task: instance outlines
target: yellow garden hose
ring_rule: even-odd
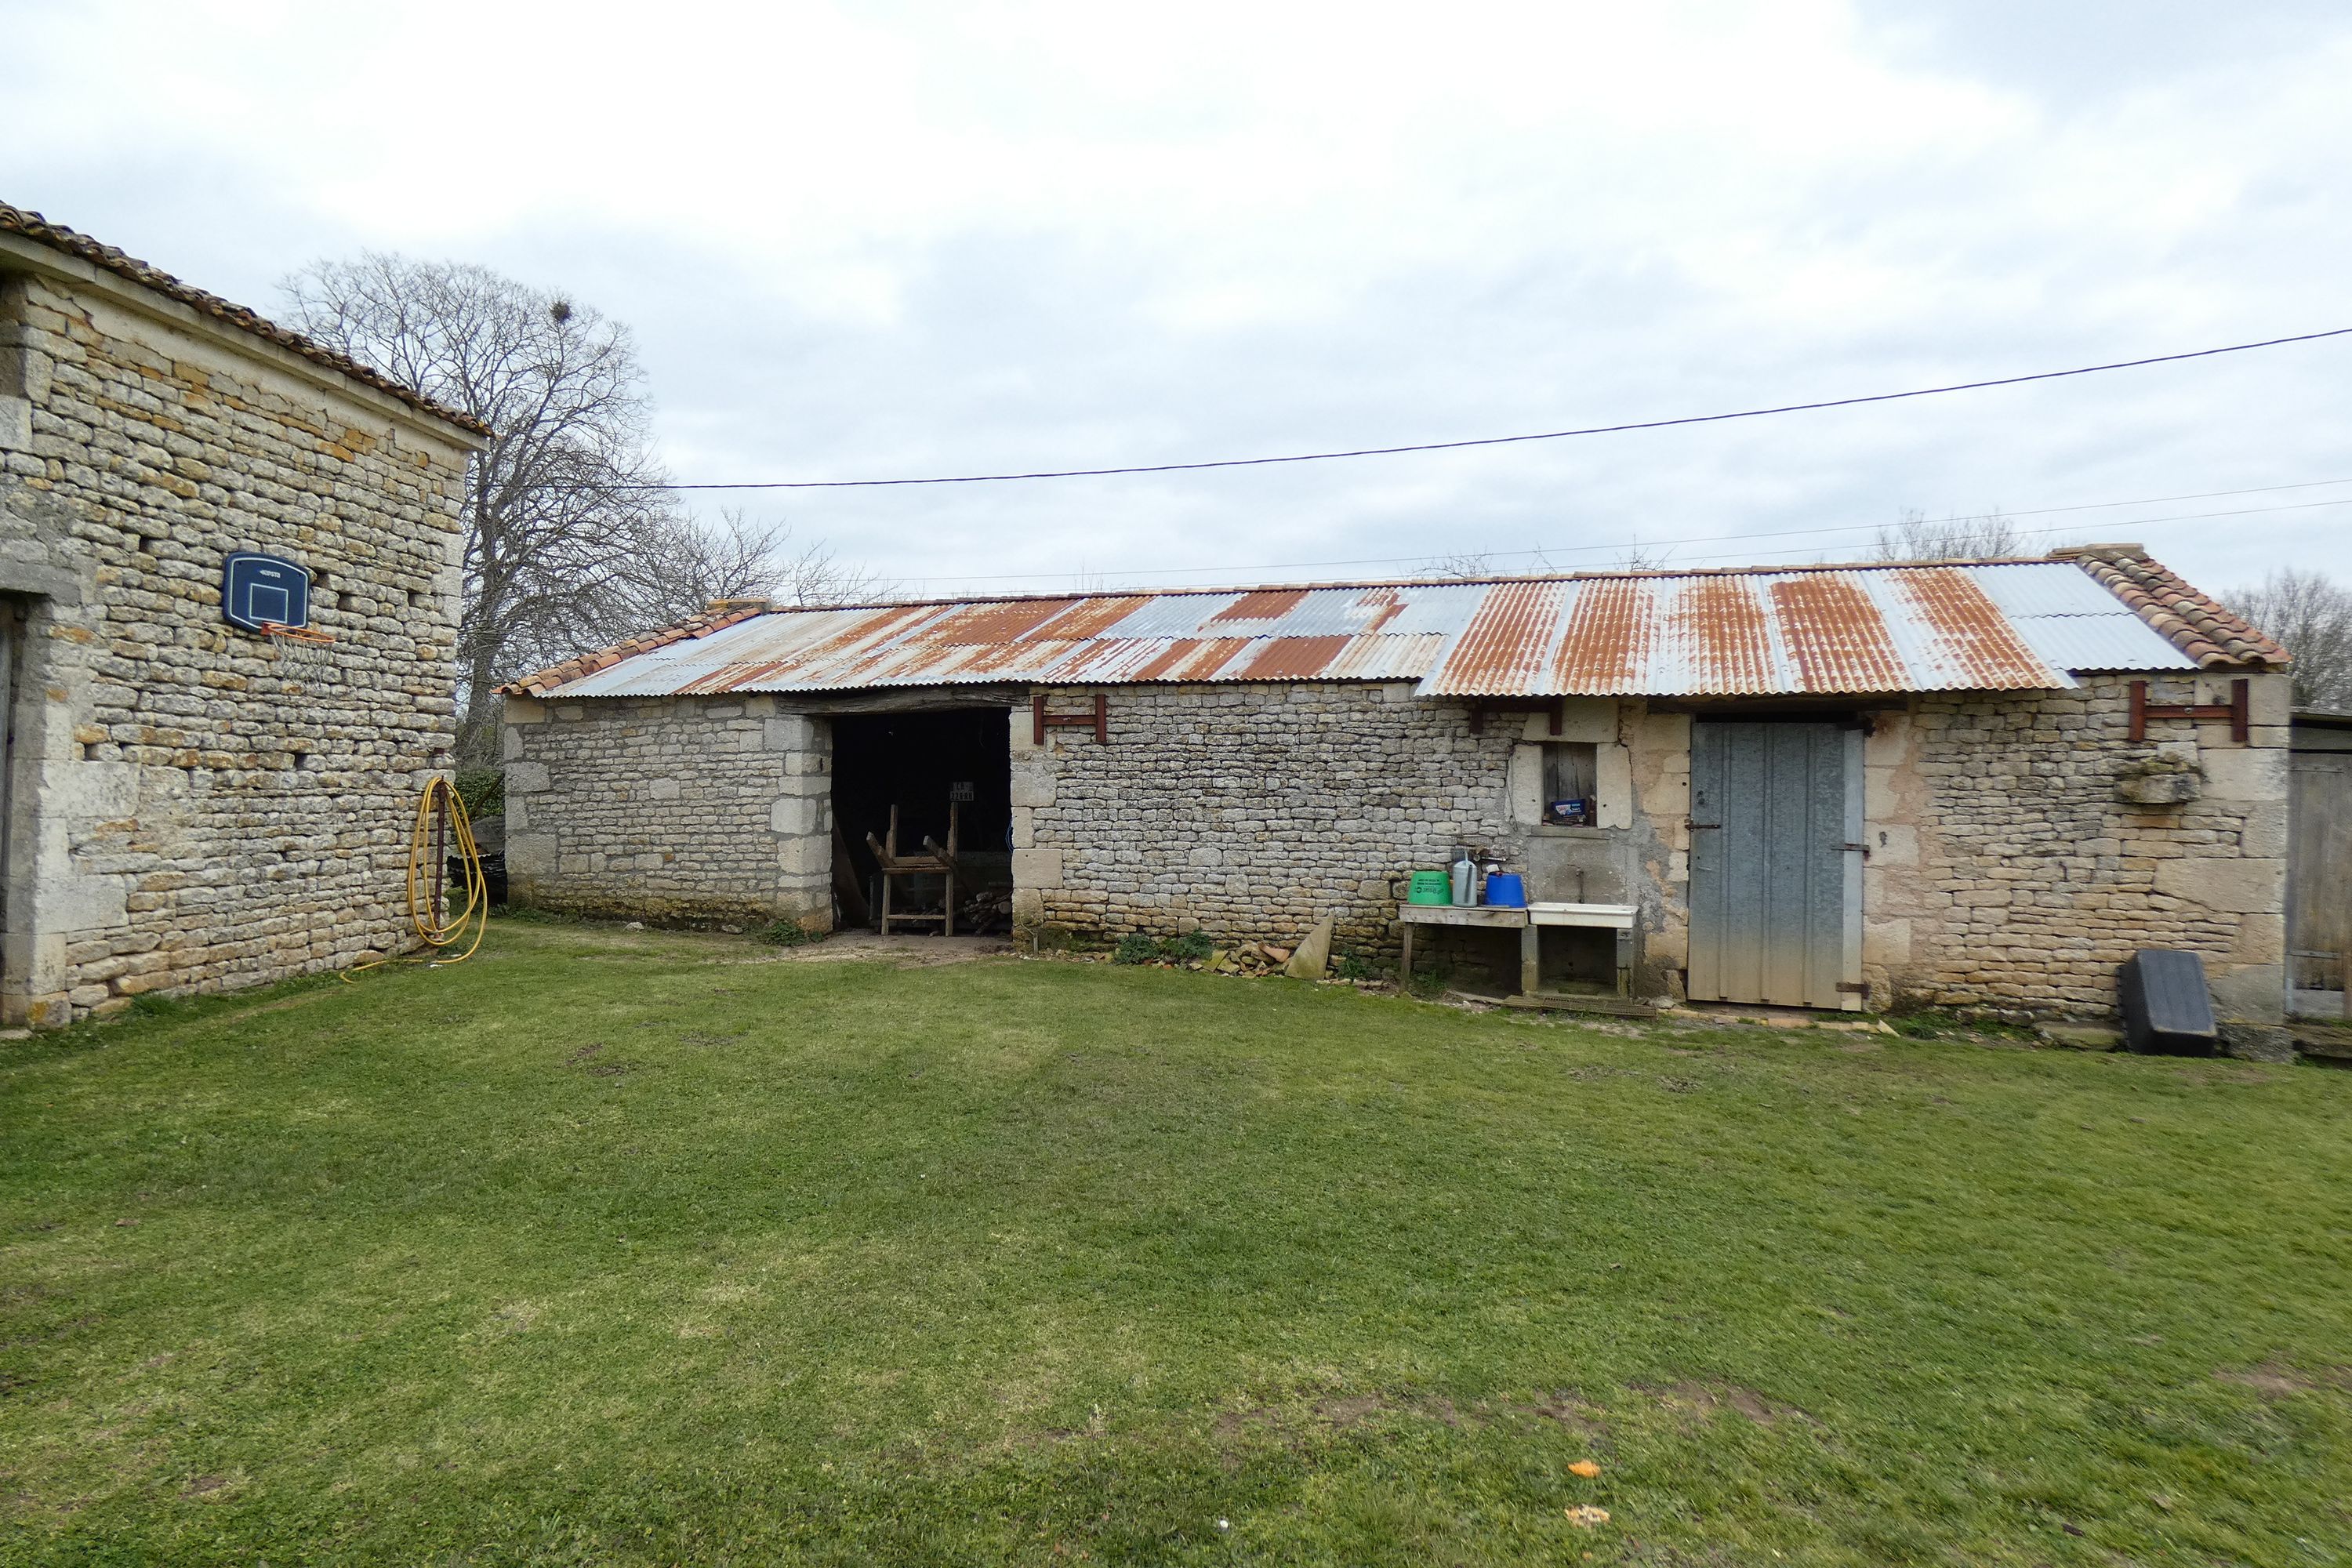
[[[446,774],[435,774],[419,794],[412,825],[406,880],[408,912],[414,929],[429,951],[418,961],[440,963],[461,963],[478,948],[488,925],[489,899],[480,855],[464,802]],[[465,898],[462,904],[445,909],[440,888],[447,859],[454,853],[465,867]],[[386,954],[350,965],[344,975],[391,962]],[[464,941],[463,952],[448,951]]]

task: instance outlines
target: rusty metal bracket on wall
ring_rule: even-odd
[[[1487,712],[1507,713],[1546,713],[1549,718],[1549,733],[1556,737],[1562,732],[1565,698],[1548,699],[1521,699],[1474,700],[1469,706],[1469,727],[1472,734],[1482,734],[1485,716]]]
[[[1098,692],[1094,696],[1092,714],[1052,714],[1047,711],[1045,694],[1035,692],[1033,696],[1034,743],[1040,746],[1045,744],[1047,731],[1052,728],[1091,729],[1097,743],[1108,743],[1107,695]]]
[[[2134,742],[2146,741],[2148,719],[2230,720],[2233,742],[2245,745],[2250,741],[2250,683],[2246,678],[2233,679],[2230,702],[2210,704],[2151,704],[2147,700],[2148,682],[2143,679],[2129,682],[2129,739]]]

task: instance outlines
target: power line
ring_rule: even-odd
[[[2352,505],[2352,496],[2330,500],[2165,517],[2120,520],[2115,524],[2118,531],[2160,524],[2234,518],[2332,506]],[[1770,551],[1716,552],[1692,557],[1687,561],[1672,564],[1692,564],[1708,561],[1748,558],[1752,555],[1776,556],[1802,553],[1814,547],[1806,546]],[[2037,537],[2073,531],[2072,524],[2017,531],[2019,537]],[[1671,564],[1658,569],[1672,571]]]
[[[652,484],[632,488],[679,490],[780,490],[971,484],[1191,471],[1288,464],[1489,447],[1675,427],[1882,403],[2025,384],[2199,359],[2352,334],[2349,327],[2138,359],[1903,391],[1702,415],[1518,435],[1274,456],[1176,463],[948,476],[873,479]]]
[[[1203,574],[1237,575],[1347,566],[1405,565],[1428,562],[1431,556],[1423,552],[1404,556],[1325,559],[1242,566],[1225,565],[1094,572],[948,574],[904,579],[911,584],[1051,581],[1094,577],[1120,581]],[[1780,539],[1876,531],[1885,525],[1868,523],[1698,536],[1470,552],[1482,560],[1549,557],[1651,549],[1692,543]],[[2352,478],[2038,509],[2004,512],[2009,517],[2032,517],[2197,500],[2273,493],[2352,483]],[[2116,520],[2117,529],[2171,521],[2247,515],[2352,503],[2352,497],[2339,500],[2164,519]],[[2029,536],[2070,531],[2063,528],[2020,531]],[[1796,553],[1806,548],[1753,552],[1765,555]],[[1701,560],[1727,558],[1718,554],[1692,558]]]

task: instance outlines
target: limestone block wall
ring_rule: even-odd
[[[2105,1016],[2116,1008],[2116,968],[2139,947],[2179,947],[2200,952],[2224,1015],[2271,1020],[2283,1006],[2289,678],[2252,676],[2253,719],[2249,745],[2233,742],[2227,721],[2151,720],[2146,742],[2128,740],[2127,676],[2085,677],[2082,690],[2013,696],[1918,696],[1905,714],[1882,715],[1864,746],[1869,854],[1864,871],[1864,964],[1875,1004],[1895,993],[1929,1003],[1990,1005],[2045,1014]],[[2129,805],[2116,790],[2120,768],[2167,752],[2201,770],[2202,794],[2183,805]],[[2153,702],[2227,701],[2229,676],[2151,679]]]
[[[1334,921],[1336,947],[1395,960],[1394,887],[1411,868],[1445,866],[1462,845],[1493,849],[1528,876],[1531,898],[1641,903],[1647,939],[1680,953],[1679,843],[1687,802],[1687,721],[1645,718],[1639,703],[1574,701],[1556,738],[1545,715],[1495,714],[1474,734],[1465,703],[1416,699],[1409,683],[1249,684],[1107,688],[1111,741],[1103,746],[1086,730],[1051,729],[1038,746],[1029,711],[1011,715],[1016,925],[1108,935],[1203,930],[1219,939],[1290,941],[1320,919]],[[1540,827],[1541,744],[1553,739],[1593,742],[1598,755],[1600,826],[1575,829]],[[1084,711],[1095,695],[1092,689],[1049,693],[1054,705]]]
[[[404,903],[406,817],[420,781],[446,760],[453,731],[460,495],[473,437],[388,395],[131,284],[62,259],[0,249],[0,621],[13,655],[0,1017],[44,1026],[128,1006],[136,994],[207,991],[334,966],[412,942]],[[240,548],[291,557],[314,572],[313,621],[339,639],[324,677],[294,684],[264,640],[229,628],[218,616],[222,556]]]
[[[634,918],[796,920],[812,930],[830,930],[832,845],[830,727],[821,720],[782,710],[772,696],[540,700],[507,698],[504,732],[509,898],[520,904]]]

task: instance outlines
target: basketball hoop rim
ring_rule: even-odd
[[[332,646],[337,640],[331,634],[316,628],[292,626],[275,622],[262,622],[261,626],[262,634],[272,638],[315,646]]]

